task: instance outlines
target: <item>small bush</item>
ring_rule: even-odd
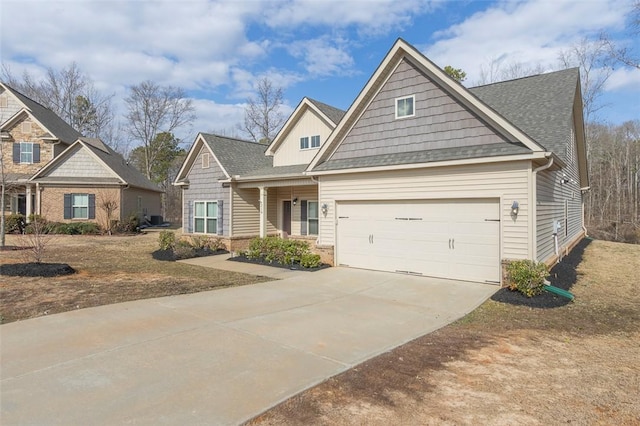
[[[122,221],[118,223],[117,228],[113,230],[120,233],[137,233],[140,231],[139,226],[140,225],[138,216],[136,214],[132,213],[129,217]]]
[[[321,264],[321,260],[320,255],[311,253],[306,253],[301,256],[300,264],[302,267],[309,268],[316,268],[320,266]]]
[[[21,234],[25,231],[26,223],[24,215],[18,213],[16,214],[10,214],[5,217],[5,227],[6,233],[19,233]]]
[[[176,245],[176,240],[175,233],[167,230],[162,230],[159,235],[159,246],[161,250],[173,250]]]
[[[536,262],[529,260],[517,260],[509,263],[506,268],[508,276],[508,288],[513,291],[517,290],[528,297],[531,297],[542,293],[545,280],[549,274],[548,267],[543,263]]]
[[[216,237],[212,237],[207,235],[192,235],[190,238],[192,247],[197,250],[207,250],[216,251],[225,247],[223,243],[221,239]]]

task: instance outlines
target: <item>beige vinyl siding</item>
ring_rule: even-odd
[[[193,218],[193,203],[197,201],[222,201],[222,235],[229,236],[229,231],[230,215],[229,190],[219,181],[226,179],[225,174],[214,159],[207,148],[203,146],[197,155],[187,175],[190,184],[183,191],[183,232],[191,232],[193,226],[192,222]],[[209,155],[209,168],[203,168],[202,157],[205,153]]]
[[[47,173],[47,177],[70,177],[68,176],[79,177],[106,178],[116,178],[113,172],[99,161],[85,148],[78,145],[74,152],[63,162]]]
[[[350,130],[331,158],[336,160],[375,155],[411,152],[443,148],[472,146],[505,142],[503,138],[434,83],[405,58],[375,96],[355,125]],[[415,95],[415,117],[395,119],[395,99]]]
[[[529,203],[528,199],[529,177],[529,161],[518,162],[496,163],[445,167],[324,176],[319,177],[320,204],[327,203],[329,208],[326,216],[320,215],[320,245],[335,245],[336,203],[340,201],[375,200],[450,200],[486,198],[500,198],[501,231],[502,235],[501,258],[529,258]],[[511,205],[514,200],[519,201],[520,211],[515,221],[511,216]]]
[[[583,222],[582,211],[582,194],[580,190],[577,163],[577,156],[575,144],[575,134],[572,130],[567,137],[566,143],[567,149],[566,154],[567,166],[561,170],[552,171],[546,170],[539,172],[536,177],[537,206],[536,231],[537,261],[547,261],[555,255],[555,244],[553,236],[553,222],[559,220],[562,226],[558,234],[558,244],[560,249],[572,242],[582,231]],[[565,223],[565,202],[568,208],[568,227]],[[570,181],[566,183],[561,183],[564,174]]]
[[[233,202],[233,228],[231,232],[231,236],[258,236],[260,232],[259,188],[234,188],[232,192]],[[277,189],[271,188],[267,190],[267,233],[276,233],[277,208]]]
[[[161,195],[160,193],[138,188],[128,188],[122,190],[122,207],[121,211],[123,215],[123,220],[126,220],[130,215],[137,214],[140,218],[144,214],[156,216],[161,214]],[[139,210],[138,208],[138,200],[140,196],[141,205]],[[96,206],[96,210],[100,207]]]
[[[313,148],[302,150],[300,148],[300,137],[309,137],[309,143],[311,143],[311,136],[319,135],[321,146],[328,137],[332,130],[332,126],[321,118],[316,112],[307,107],[302,117],[297,121],[275,153],[273,157],[273,166],[280,166],[302,164],[308,164],[318,152],[319,148]]]

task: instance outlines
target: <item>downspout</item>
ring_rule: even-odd
[[[538,172],[548,169],[553,165],[554,160],[550,153],[544,154],[549,160],[546,164],[532,170],[532,193],[533,203],[531,203],[531,214],[533,222],[532,231],[532,241],[533,245],[532,250],[532,260],[537,261],[537,181],[536,176]]]
[[[582,229],[584,233],[584,236],[586,237],[588,236],[588,232],[585,223],[585,212],[584,201],[584,197],[583,195],[590,190],[590,186],[580,188],[581,193],[582,197],[581,196],[582,222]]]

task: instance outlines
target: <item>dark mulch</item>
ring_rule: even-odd
[[[74,274],[76,272],[72,267],[67,264],[61,263],[20,263],[16,264],[6,264],[0,265],[0,276],[10,276],[33,277],[51,277]]]
[[[152,253],[152,257],[157,260],[164,261],[173,261],[192,258],[209,256],[230,253],[226,250],[222,249],[217,250],[205,249],[181,250],[176,251],[170,249],[166,250],[157,250]]]
[[[243,255],[232,257],[226,260],[248,263],[257,264],[267,266],[275,267],[284,269],[305,271],[310,272],[314,272],[320,270],[325,269],[330,267],[330,265],[324,264],[314,268],[306,268],[297,263],[292,265],[282,264],[278,262],[269,262],[263,259],[255,259],[249,258]]]
[[[554,286],[569,291],[577,280],[577,267],[582,261],[585,249],[593,241],[589,238],[584,238],[581,242],[576,245],[572,251],[550,270],[550,275],[548,281]],[[570,300],[545,291],[541,294],[530,298],[517,291],[512,291],[506,288],[502,288],[491,297],[492,300],[505,303],[545,309],[560,307],[568,304]]]

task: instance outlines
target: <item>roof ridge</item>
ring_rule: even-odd
[[[242,139],[236,137],[232,137],[220,135],[212,133],[201,132],[202,135],[216,137],[218,138],[231,140],[239,142],[243,142],[259,146],[263,146],[265,147],[269,145],[260,144],[259,142],[258,142]]]
[[[18,90],[4,82],[1,82],[4,86],[12,92],[14,92],[14,96],[16,94],[23,97],[36,104],[43,108],[47,109],[53,112],[52,110],[41,103],[33,99],[27,95]]]
[[[489,83],[479,85],[475,86],[467,87],[468,90],[483,87],[502,84],[536,77],[547,76],[553,74],[561,73],[570,71],[579,70],[579,67],[571,67],[565,69],[539,73],[521,77]]]

